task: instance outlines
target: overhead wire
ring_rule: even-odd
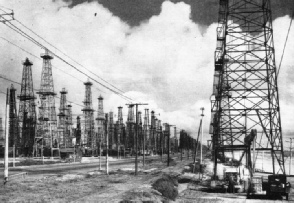
[[[32,37],[19,28],[11,22],[9,21],[5,22],[7,23],[3,23],[11,29],[27,39],[43,49],[47,49],[51,53],[57,58],[61,60],[61,61],[65,63],[69,66],[73,68],[80,73],[86,76],[90,79],[94,81],[110,91],[116,94],[126,100],[131,101],[132,101],[132,99],[115,90],[100,82],[95,79],[88,74],[82,71],[75,66],[70,63],[64,59],[60,56],[55,53],[45,46],[43,45]],[[6,13],[3,9],[0,9],[1,10]],[[97,76],[96,73],[95,75]]]
[[[41,58],[35,55],[21,47],[10,41],[5,38],[0,36],[1,39],[14,46],[18,48],[24,52],[25,52],[30,55],[39,60],[43,60]],[[85,82],[80,79],[59,68],[53,65],[52,66],[52,67],[70,76],[79,81],[83,83],[83,82]],[[106,93],[106,92],[96,87],[94,87],[98,90],[104,93]]]
[[[58,48],[51,43],[49,42],[34,31],[25,25],[17,19],[13,19],[17,22],[31,32],[38,37],[51,46],[57,50],[65,56],[67,57],[77,64],[84,68],[92,74],[99,78],[101,80],[108,84],[114,88],[122,93],[126,93],[125,92],[108,82],[98,75],[81,64]]]
[[[113,92],[119,96],[125,99],[125,100],[132,101],[132,99],[110,88],[103,84],[87,74],[82,71],[55,53],[28,35],[20,29],[15,26],[10,22],[8,22],[4,24],[6,25],[11,29],[18,33],[32,42],[38,46],[46,50],[46,49],[51,53],[57,58],[64,62],[65,63],[69,66],[73,68],[80,73],[86,76],[90,79],[94,81],[102,86],[107,89]]]

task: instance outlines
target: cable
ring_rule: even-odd
[[[18,28],[10,22],[8,22],[4,24],[6,25],[11,29],[18,33],[32,42],[38,46],[44,49],[46,49],[51,53],[57,58],[59,59],[82,74],[86,76],[90,79],[94,81],[102,86],[107,89],[113,92],[119,96],[131,102],[132,100],[132,99],[118,92],[117,91],[110,88],[93,78],[87,74],[80,70],[76,67],[62,58],[58,55],[53,52],[43,45],[28,35],[20,29]]]
[[[12,23],[8,21],[4,24],[6,25],[11,29],[18,33],[32,42],[38,46],[49,51],[56,57],[79,72],[102,86],[107,89],[113,92],[118,95],[127,100],[132,101],[132,99],[109,87],[103,84],[95,79],[91,77],[87,74],[80,70],[76,67],[55,53],[50,50],[32,37],[16,26]],[[1,10],[6,13],[3,9],[0,9]],[[113,85],[107,82],[109,84],[114,87]],[[95,74],[96,76],[100,78],[99,76]],[[90,72],[93,74],[94,73],[88,70]],[[118,88],[115,87],[117,90]],[[45,40],[42,38],[41,38],[41,39]],[[103,78],[102,80],[104,81]],[[27,29],[29,29],[28,27]],[[55,47],[54,45],[53,47]],[[63,53],[62,51],[61,53]]]
[[[287,34],[283,49],[283,50],[280,62],[277,73],[277,77],[278,77],[281,66],[283,60],[284,54],[288,39],[289,35],[293,20],[294,14],[294,10],[291,17],[290,23]]]
[[[110,83],[99,76],[95,73],[88,69],[84,66],[78,62],[62,51],[51,43],[49,42],[45,39],[39,35],[31,29],[29,28],[21,22],[19,20],[15,19],[16,23],[17,22],[28,30],[30,31],[38,37],[54,48],[70,59],[77,64],[84,68],[92,74],[93,74],[103,81],[108,84],[122,93],[126,93],[125,92],[116,87]]]
[[[10,44],[20,49],[24,52],[25,52],[30,55],[38,59],[38,60],[42,60],[41,58],[35,55],[19,46],[8,40],[3,37],[0,36],[0,38],[4,40]],[[66,72],[61,69],[57,68],[56,66],[52,65],[52,68],[53,66],[56,70],[57,69],[62,72],[70,76],[83,83],[85,82],[76,77]],[[94,87],[98,90],[104,93],[107,93],[102,90],[96,87]]]

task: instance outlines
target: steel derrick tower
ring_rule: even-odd
[[[21,92],[19,96],[18,94],[19,101],[20,99],[19,106],[18,120],[19,124],[20,146],[21,153],[25,155],[25,156],[30,155],[32,154],[33,150],[34,141],[35,135],[36,120],[35,99],[33,88],[32,71],[31,66],[33,65],[32,62],[31,63],[27,57],[26,59],[23,63],[23,71],[21,85]]]
[[[45,147],[53,149],[59,147],[59,140],[57,132],[57,120],[55,106],[55,97],[56,93],[54,91],[54,86],[52,72],[51,59],[52,61],[53,57],[46,48],[45,54],[41,54],[41,58],[43,58],[43,64],[41,76],[40,90],[36,93],[39,94],[40,102],[38,121],[38,127],[37,131],[38,137],[43,137],[43,143]]]
[[[255,135],[255,142],[257,154],[262,151],[271,154],[272,168],[272,173],[285,173],[282,134],[276,69],[274,51],[273,35],[271,13],[270,0],[220,0],[219,17],[217,31],[217,47],[215,53],[215,69],[211,112],[212,110],[212,119],[210,131],[213,135],[212,137],[213,143],[215,167],[214,172],[216,175],[217,167],[217,159],[224,161],[226,156],[230,155],[233,159],[243,163],[247,160],[252,158],[247,155],[251,148],[245,140],[245,136]],[[253,161],[257,158],[253,156]]]
[[[91,87],[93,84],[92,82],[88,81],[84,83],[85,87],[85,98],[83,102],[84,104],[84,108],[82,109],[84,116],[84,127],[82,135],[82,144],[83,144],[93,149],[95,144],[96,140],[94,136],[94,110],[92,106],[92,96]]]

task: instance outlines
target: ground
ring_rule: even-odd
[[[166,162],[159,159],[155,160],[148,160],[143,170],[142,163],[138,164],[140,170],[137,176],[134,175],[134,164],[129,163],[111,168],[109,175],[105,175],[105,171],[93,170],[87,172],[79,173],[74,172],[66,174],[45,174],[29,175],[24,178],[20,177],[9,181],[5,186],[0,188],[0,202],[182,202],[203,202],[207,203],[212,202],[232,202],[237,203],[274,202],[279,203],[288,201],[276,200],[271,201],[259,199],[247,200],[245,194],[213,193],[206,187],[210,184],[209,176],[205,176],[206,180],[198,181],[199,174],[194,175],[186,172],[189,171],[189,166],[193,160],[186,157],[181,161],[179,157],[174,157],[170,167],[166,167]],[[150,185],[165,174],[179,177],[179,182],[177,186],[179,194],[175,201],[170,200],[164,197]],[[294,200],[294,196],[290,193],[290,201]],[[294,186],[294,178],[290,179]]]

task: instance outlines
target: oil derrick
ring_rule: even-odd
[[[31,63],[27,57],[26,59],[23,63],[23,70],[20,95],[18,95],[19,101],[20,99],[19,106],[19,111],[18,115],[20,142],[20,153],[24,154],[25,156],[32,155],[35,135],[36,119],[35,102],[35,98],[33,90],[32,70],[31,67],[33,65],[32,62]]]
[[[69,146],[72,146],[73,144],[73,139],[74,137],[72,131],[73,120],[72,119],[72,106],[73,105],[69,104],[67,106],[67,111],[66,124],[65,122],[66,126],[66,134],[68,135],[69,139]]]
[[[157,120],[157,126],[158,142],[158,149],[160,152],[161,154],[163,151],[163,143],[162,145],[163,141],[163,136],[162,127],[161,120]]]
[[[68,109],[67,100],[66,96],[68,92],[67,92],[64,87],[61,92],[60,90],[60,104],[58,117],[59,119],[58,125],[59,143],[60,147],[62,147],[66,148],[70,146],[70,140],[68,132],[67,124],[68,116]]]
[[[145,135],[144,133],[145,139],[145,149],[148,150],[150,149],[150,139],[149,141],[150,133],[149,117],[149,109],[145,109],[144,122],[144,129]]]
[[[92,82],[88,81],[84,83],[85,87],[85,98],[83,102],[84,104],[84,108],[82,109],[84,116],[84,123],[82,135],[82,144],[86,146],[91,148],[93,150],[95,147],[96,143],[94,135],[94,111],[92,107],[92,96],[91,87],[93,84]]]
[[[104,137],[104,120],[105,120],[103,104],[103,97],[100,95],[98,98],[98,111],[96,121],[97,119],[97,130],[98,136],[96,140],[97,143],[96,144],[98,147],[98,144],[105,144],[106,142],[106,137]]]
[[[118,117],[116,129],[117,129],[116,137],[115,139],[117,147],[117,151],[119,149],[121,145],[125,145],[124,140],[125,142],[124,138],[123,129],[123,123],[122,108],[124,108],[120,106],[119,108],[118,106]]]
[[[153,111],[151,111],[151,119],[150,134],[150,146],[153,152],[155,153],[156,147],[156,127],[155,116],[155,112]]]
[[[273,35],[271,13],[270,0],[253,0],[249,1],[239,0],[220,0],[220,4],[217,34],[217,47],[215,53],[215,68],[212,101],[212,119],[210,131],[213,143],[215,168],[214,173],[216,176],[218,160],[224,162],[226,157],[230,156],[237,162],[247,163],[251,158],[250,153],[252,145],[256,145],[256,151],[271,154],[272,170],[266,172],[279,173],[285,173],[282,134],[276,69],[274,52]],[[253,153],[253,165],[259,157]],[[253,144],[246,141],[253,140]],[[253,166],[247,165],[249,169]]]
[[[139,151],[143,149],[143,134],[142,119],[142,112],[140,111],[138,111],[138,147]]]
[[[177,142],[176,131],[176,127],[174,127],[174,134],[172,138],[171,139],[171,150],[174,154],[177,150]]]
[[[77,124],[75,132],[76,141],[76,145],[79,146],[81,146],[81,142],[82,144],[81,139],[81,121],[79,116],[77,116]]]
[[[20,143],[19,142],[19,138],[17,117],[16,100],[16,94],[15,96],[16,89],[11,85],[9,97],[9,147],[11,147],[15,146],[16,148],[19,147]]]
[[[127,127],[127,135],[128,133],[127,142],[128,146],[126,147],[134,149],[135,145],[135,128],[134,130],[135,125],[133,124],[135,124],[134,111],[134,105],[129,105],[128,110]]]
[[[53,150],[57,149],[58,151],[59,145],[59,141],[57,131],[57,120],[55,108],[55,97],[56,93],[54,91],[54,86],[52,72],[51,59],[52,61],[53,57],[50,53],[46,49],[44,54],[41,54],[41,58],[43,58],[43,64],[41,76],[40,90],[36,93],[39,94],[40,102],[38,121],[37,129],[37,133],[38,137],[43,137],[43,143],[44,147],[51,150],[51,157],[53,154]],[[46,156],[46,152],[45,153]]]
[[[179,142],[178,138],[177,137],[177,130],[175,126],[174,128],[174,142],[175,140],[174,145],[174,152],[177,153],[178,152]]]
[[[109,146],[110,144],[112,149],[113,149],[116,142],[115,141],[115,135],[114,137],[115,131],[114,133],[115,129],[113,117],[113,112],[109,112]]]

